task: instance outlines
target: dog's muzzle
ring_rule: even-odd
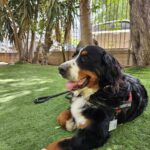
[[[69,65],[67,64],[61,64],[58,68],[59,72],[62,76],[62,77],[66,78],[68,73]]]

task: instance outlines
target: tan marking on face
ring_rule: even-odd
[[[88,55],[88,52],[86,50],[81,51],[81,54],[79,55],[84,56]]]
[[[79,124],[77,127],[77,128],[82,129],[86,128],[91,125],[91,120],[85,120],[87,121],[83,124]]]
[[[79,71],[79,79],[82,79],[87,77],[91,78],[89,80],[89,82],[87,86],[89,88],[94,88],[98,86],[98,78],[96,74],[96,73],[86,70],[83,70]]]

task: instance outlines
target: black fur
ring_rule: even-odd
[[[116,119],[118,119],[118,123],[124,123],[132,120],[141,114],[146,106],[148,101],[147,93],[144,87],[139,80],[129,75],[123,73],[120,65],[116,59],[109,54],[103,49],[97,46],[88,46],[82,49],[88,51],[88,55],[84,56],[79,56],[77,60],[78,65],[80,69],[89,70],[96,73],[98,77],[99,81],[98,80],[100,89],[97,92],[90,96],[90,102],[96,107],[85,106],[83,113],[84,116],[89,119],[93,122],[90,126],[84,129],[79,129],[77,133],[73,138],[65,140],[59,143],[62,149],[67,150],[90,150],[102,146],[107,140],[109,136],[109,130],[108,132],[109,123],[116,115]],[[129,97],[129,92],[133,93],[132,94],[132,104],[130,108],[123,110],[117,114],[112,108],[120,106],[123,102],[128,101]]]

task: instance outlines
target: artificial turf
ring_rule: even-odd
[[[45,66],[26,64],[19,64],[10,66],[0,67],[0,150],[39,150],[48,144],[54,141],[65,137],[69,137],[74,134],[60,129],[56,121],[56,118],[61,111],[65,110],[69,106],[69,102],[62,96],[56,98],[48,102],[44,103],[40,105],[35,105],[32,100],[37,97],[42,96],[58,93],[65,90],[65,81],[58,74],[57,67],[51,66]],[[108,141],[100,150],[150,150],[150,105],[148,105],[146,111],[139,117],[133,121],[123,125],[118,126],[117,130],[116,130],[111,133],[111,137]],[[144,85],[147,89],[150,96],[150,67],[148,68],[132,68],[126,69],[126,72],[139,78]]]

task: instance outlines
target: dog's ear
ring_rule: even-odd
[[[106,86],[108,83],[108,85],[112,85],[113,86],[117,85],[118,82],[121,76],[121,69],[122,69],[120,64],[119,63],[114,57],[107,53],[105,53],[102,59],[102,63],[103,69],[101,78],[102,78],[101,82],[105,82]]]

